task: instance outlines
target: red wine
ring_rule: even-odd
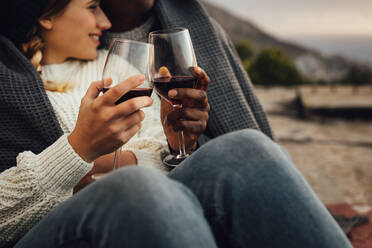
[[[179,102],[178,101],[173,99],[169,99],[168,95],[168,91],[175,88],[194,88],[196,83],[196,78],[192,76],[174,76],[172,77],[164,77],[156,78],[153,80],[154,86],[158,94],[174,104],[178,104]]]
[[[125,94],[118,100],[114,103],[117,105],[132,98],[137,97],[144,96],[148,96],[150,97],[152,93],[152,89],[150,88],[135,88]],[[110,89],[108,88],[103,88],[103,93],[107,92]]]

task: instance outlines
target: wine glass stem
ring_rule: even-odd
[[[178,133],[179,149],[179,153],[178,157],[180,158],[184,158],[188,156],[188,154],[186,152],[184,138],[184,133],[183,131],[179,131]]]
[[[179,131],[178,133],[177,131],[178,136],[179,148],[179,154],[175,157],[178,159],[182,159],[186,158],[189,154],[186,153],[184,138],[184,133],[183,131]],[[175,109],[178,108],[182,108],[182,105],[180,104],[173,104],[173,108]]]
[[[114,157],[113,170],[117,170],[115,169],[119,168],[120,161],[121,151],[121,147],[115,151]]]

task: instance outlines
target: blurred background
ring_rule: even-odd
[[[372,0],[314,0],[310,1],[290,0],[267,0],[263,1],[245,0],[204,0],[204,4],[211,16],[217,20],[231,37],[246,69],[252,80],[259,98],[267,113],[277,139],[290,153],[295,163],[323,202],[334,212],[350,215],[372,213]],[[372,229],[370,224],[362,236],[354,235],[353,243],[355,247],[372,247]]]

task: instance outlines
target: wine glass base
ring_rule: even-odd
[[[185,159],[189,156],[189,154],[185,154],[184,156],[170,154],[166,156],[165,156],[163,160],[162,161],[164,165],[171,167],[175,167],[179,164]]]
[[[94,181],[98,180],[102,178],[108,174],[109,173],[96,173],[95,175],[94,173],[91,177]]]

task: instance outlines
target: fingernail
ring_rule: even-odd
[[[104,87],[107,87],[111,85],[112,83],[112,78],[106,78],[108,79],[104,79]]]
[[[142,75],[138,75],[137,78],[138,81],[144,81],[145,80],[145,76],[141,74]]]
[[[173,98],[173,97],[177,96],[177,92],[178,93],[175,89],[173,89],[168,92],[168,96]]]
[[[167,125],[166,126],[168,125],[168,120],[166,115],[163,121],[163,125]]]

